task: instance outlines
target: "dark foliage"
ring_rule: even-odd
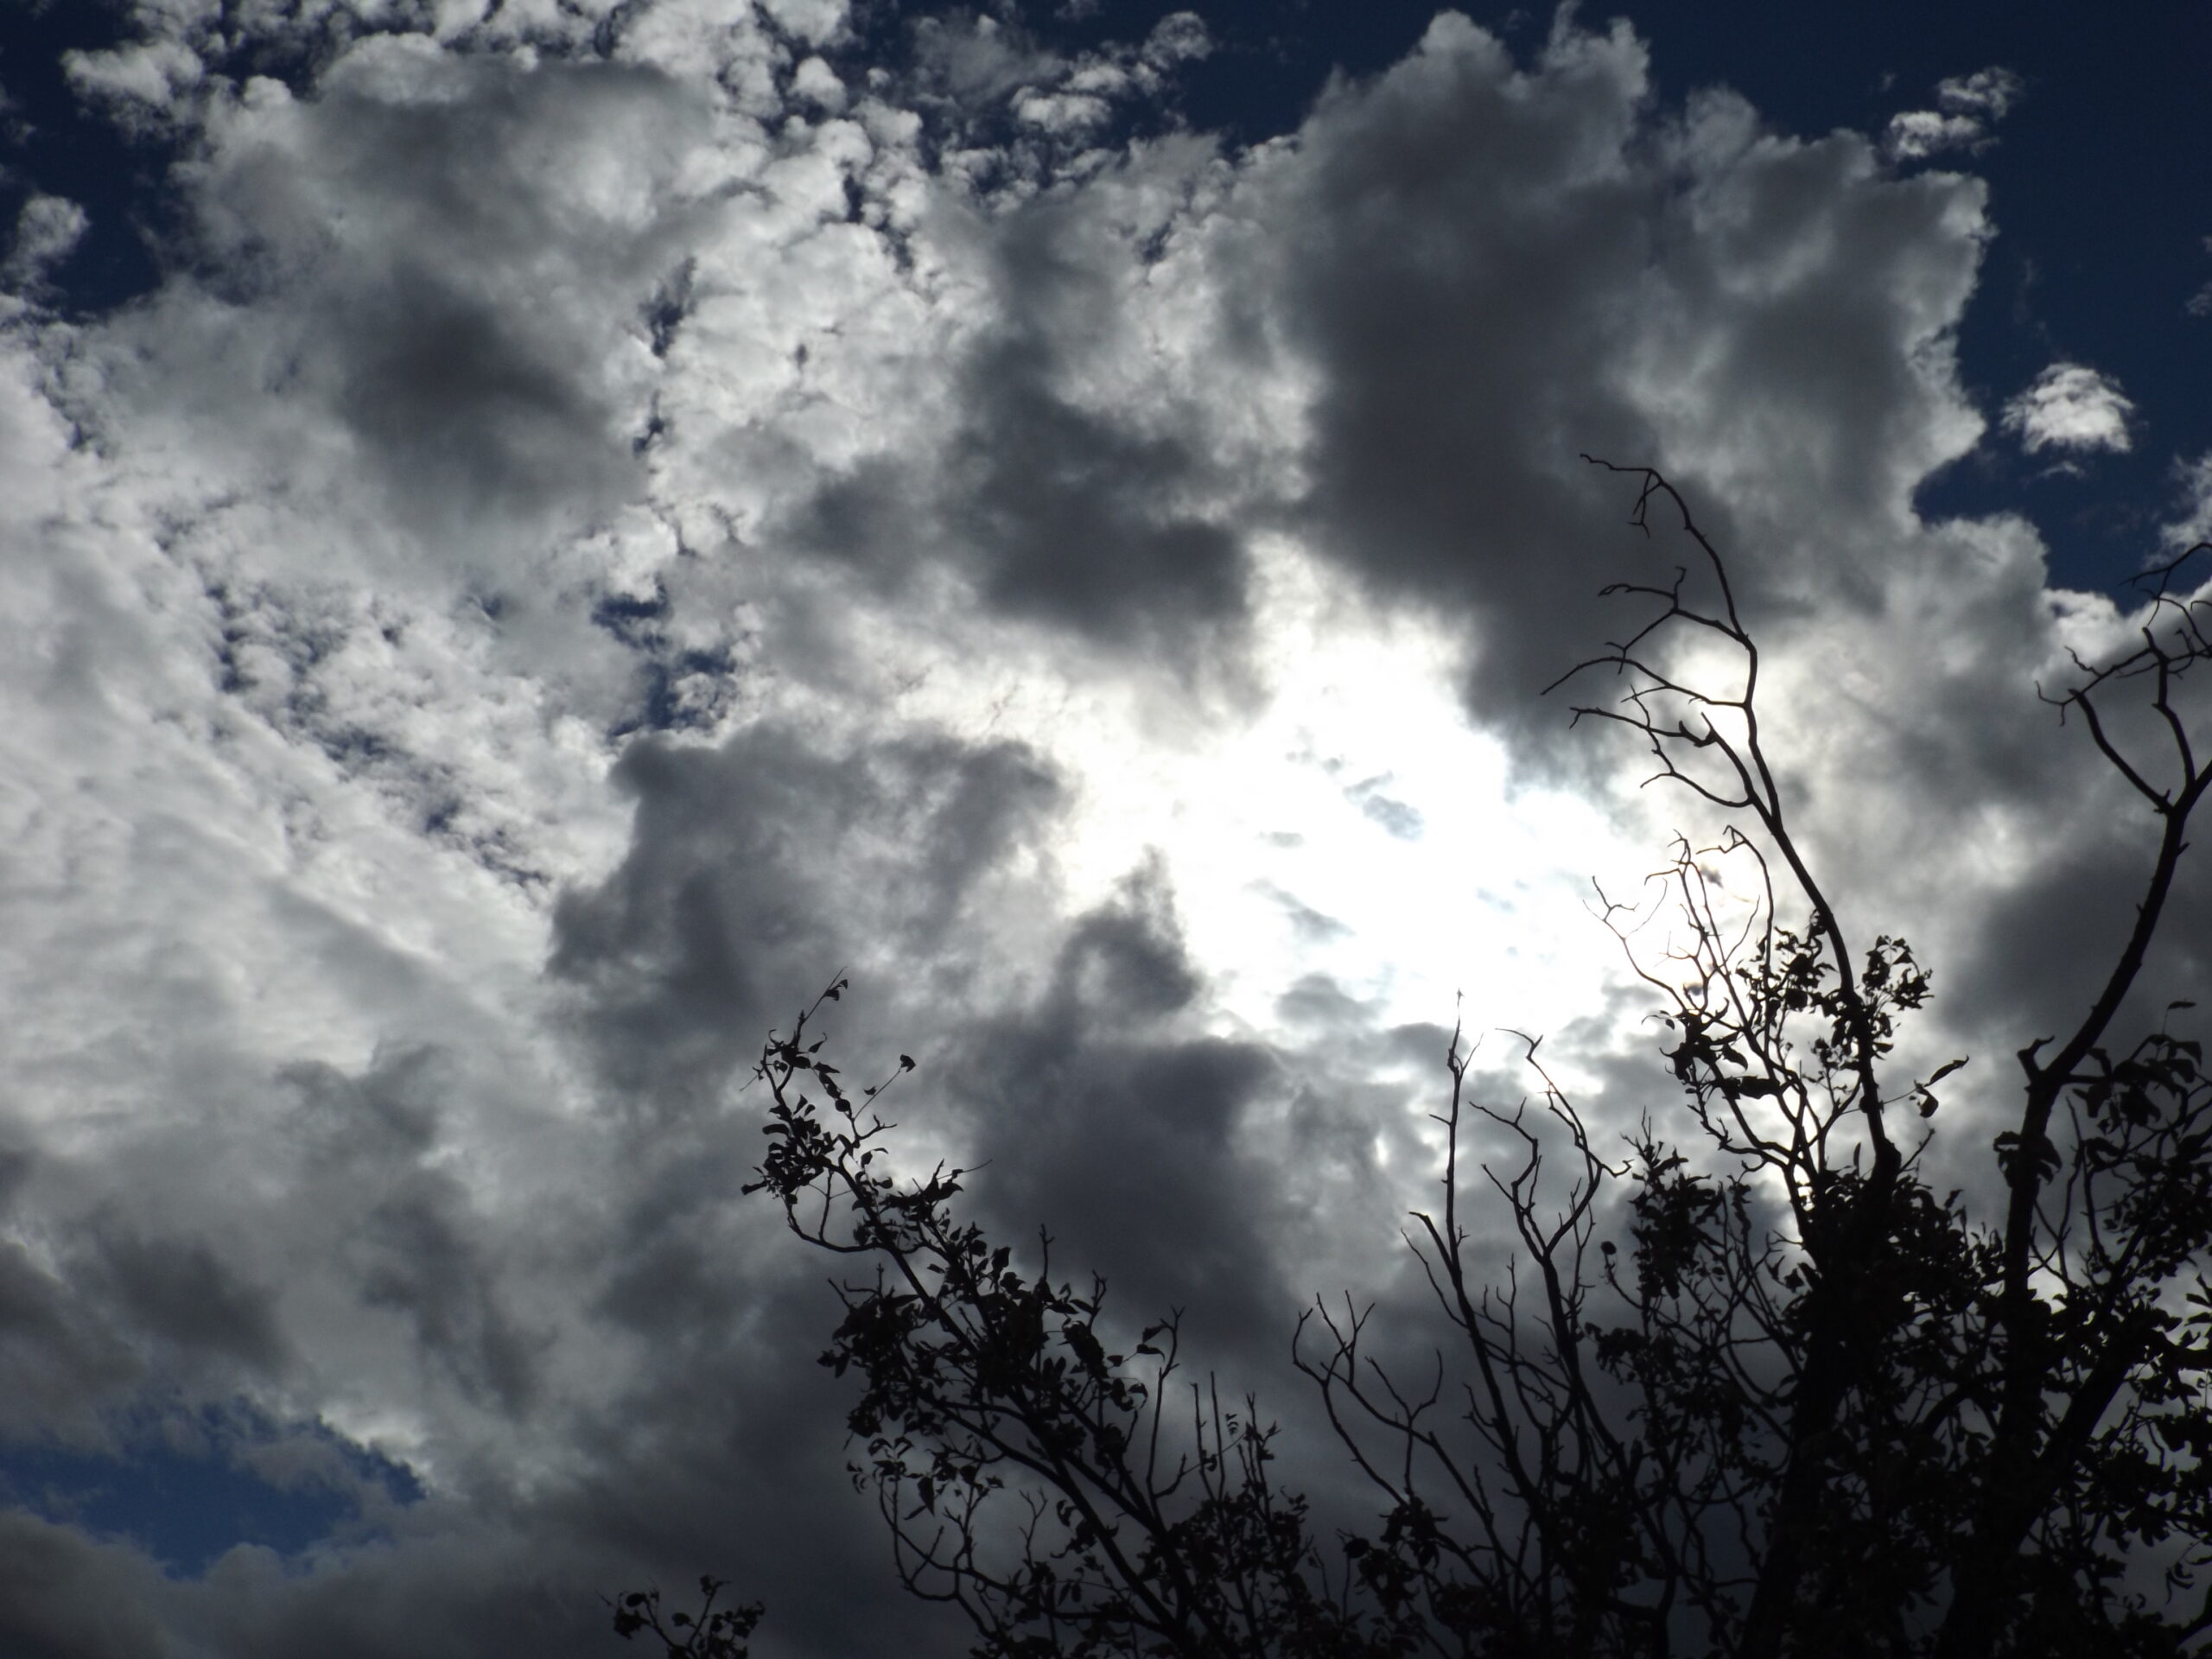
[[[2124,942],[2077,1025],[2020,1048],[2020,1109],[1993,1144],[2004,1213],[1983,1221],[1922,1181],[1917,1165],[1954,1059],[1923,1078],[1892,1075],[1897,1022],[1927,1003],[1930,980],[1901,938],[1855,948],[1807,860],[1764,747],[1756,700],[1761,664],[1718,555],[1658,474],[1637,468],[1636,525],[1664,505],[1702,561],[1667,584],[1615,589],[1658,607],[1637,633],[1567,677],[1609,669],[1624,695],[1575,711],[1636,733],[1667,779],[1734,819],[1713,845],[1681,843],[1656,882],[1677,931],[1653,958],[1633,908],[1608,902],[1605,914],[1662,1002],[1673,1071],[1703,1152],[1695,1161],[1645,1119],[1613,1164],[1526,1042],[1541,1099],[1503,1110],[1470,1097],[1465,1050],[1451,1043],[1441,1211],[1415,1214],[1410,1238],[1455,1342],[1419,1382],[1394,1375],[1362,1351],[1371,1310],[1325,1301],[1301,1320],[1293,1354],[1378,1500],[1370,1532],[1318,1540],[1304,1500],[1271,1481],[1273,1427],[1176,1378],[1177,1319],[1116,1338],[1100,1283],[1054,1282],[1048,1235],[1024,1255],[956,1217],[963,1170],[901,1180],[887,1167],[880,1084],[853,1099],[821,1053],[820,1001],[763,1053],[772,1146],[758,1174],[802,1239],[863,1264],[823,1363],[858,1381],[852,1478],[879,1498],[906,1587],[969,1614],[983,1656],[2154,1656],[2191,1652],[2212,1633],[2212,1595],[2185,1596],[2212,1557],[2212,1090],[2197,1044],[2167,1027],[2116,1040],[2208,788],[2183,702],[2185,675],[2212,655],[2212,606],[2179,590],[2191,553],[2158,569],[2140,645],[2047,699],[2075,718],[2155,820],[2159,838]],[[1478,1172],[1515,1219],[1519,1251],[1502,1285],[1478,1279],[1464,1219],[1474,1192],[1460,1149],[1478,1119],[1519,1149],[1512,1166]],[[655,1599],[627,1599],[617,1620],[684,1655],[741,1653],[755,1608],[707,1647],[702,1622],[664,1630]],[[1672,677],[1688,638],[1733,654],[1738,684],[1728,694]],[[1627,1249],[1598,1231],[1624,1217]],[[2142,1567],[2164,1572],[2155,1605]]]
[[[702,1605],[696,1614],[679,1611],[664,1615],[658,1589],[626,1592],[613,1605],[613,1628],[626,1639],[645,1633],[661,1643],[669,1659],[748,1659],[748,1638],[764,1614],[761,1603],[718,1608],[715,1605],[726,1583],[708,1575],[699,1580]]]

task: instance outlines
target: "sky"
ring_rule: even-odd
[[[1857,937],[1908,934],[1937,984],[1904,1058],[1973,1053],[1925,1156],[1937,1184],[1982,1192],[2011,1051],[2077,1009],[2147,867],[2150,826],[2035,689],[2131,637],[2132,576],[2212,531],[2212,122],[2200,93],[2212,22],[2160,5],[2093,27],[2058,8],[1690,5],[1440,12],[1401,4],[895,6],[825,0],[0,0],[0,1649],[28,1656],[584,1656],[617,1651],[599,1595],[715,1573],[771,1604],[758,1650],[793,1658],[962,1651],[965,1627],[899,1596],[872,1503],[843,1480],[845,1388],[813,1363],[837,1316],[825,1268],[740,1189],[760,1154],[759,1045],[842,969],[831,1040],[854,1075],[903,1053],[900,1157],[972,1164],[977,1218],[1106,1275],[1132,1323],[1180,1305],[1197,1363],[1262,1394],[1325,1515],[1360,1503],[1287,1363],[1290,1328],[1317,1291],[1373,1298],[1414,1349],[1424,1315],[1397,1227],[1433,1191],[1445,1034],[1464,1017],[1490,1098],[1529,1091],[1509,1029],[1543,1033],[1554,1072],[1605,1134],[1669,1108],[1650,998],[1592,908],[1714,826],[1544,687],[1624,628],[1606,582],[1665,576],[1682,549],[1629,527],[1633,486],[1578,456],[1663,467],[1726,553],[1766,655],[1770,738],[1808,842]],[[2187,877],[2145,997],[2203,995],[2212,885]]]

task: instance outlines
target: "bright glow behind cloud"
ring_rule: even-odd
[[[735,1191],[760,1145],[741,1080],[761,1035],[849,965],[838,1034],[854,1067],[912,1051],[912,1145],[995,1162],[975,1191],[1015,1237],[1063,1217],[1142,1311],[1188,1298],[1224,1363],[1275,1389],[1286,1313],[1316,1286],[1388,1281],[1394,1225],[1418,1186],[1440,1038],[1464,991],[1469,1024],[1543,1031],[1602,1122],[1649,1104],[1651,1037],[1586,893],[1631,885],[1693,813],[1537,690],[1630,622],[1590,599],[1610,575],[1663,581],[1680,550],[1627,530],[1628,493],[1577,451],[1669,467],[1729,550],[1770,651],[1770,723],[1818,844],[1869,931],[1907,919],[1980,1029],[2071,987],[2017,983],[1989,907],[2039,925],[2078,893],[2069,849],[2113,813],[2025,690],[2116,610],[2050,598],[2026,524],[1922,523],[1913,492],[1981,433],[1950,355],[1988,227],[1975,181],[1891,173],[1868,137],[1779,136],[1732,93],[1657,108],[1636,36],[1560,27],[1529,60],[1449,14],[1384,77],[1329,92],[1296,139],[1236,154],[1157,115],[1196,27],[1070,59],[995,22],[934,20],[868,63],[831,4],[593,3],[231,9],[231,26],[315,67],[232,85],[201,10],[142,5],[143,44],[79,66],[86,95],[192,141],[171,186],[182,233],[160,289],[115,315],[70,325],[43,310],[24,256],[0,390],[4,992],[1,1272],[27,1317],[0,1334],[0,1431],[103,1442],[132,1409],[250,1399],[281,1422],[324,1419],[412,1464],[429,1495],[367,1537],[286,1565],[246,1548],[182,1583],[50,1517],[10,1522],[152,1630],[215,1649],[417,1654],[432,1630],[473,1654],[599,1652],[598,1589],[713,1570],[755,1574],[790,1652],[931,1651],[957,1637],[871,1596],[880,1542],[839,1485],[839,1403],[807,1370],[825,1310],[813,1270]],[[2126,444],[2126,400],[2094,374],[2019,406],[2029,447]],[[1956,119],[1996,118],[2013,91],[1982,76],[1944,93]]]

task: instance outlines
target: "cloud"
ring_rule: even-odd
[[[1206,58],[1213,46],[1203,19],[1188,10],[1162,16],[1141,43],[1106,42],[1090,50],[1066,56],[1042,44],[1017,22],[987,16],[921,19],[915,26],[918,62],[931,92],[953,102],[947,113],[976,117],[1002,107],[1020,124],[1059,134],[1082,134],[1104,121],[1119,104],[1168,92],[1180,67]]]
[[[2180,515],[2164,527],[2164,538],[2170,548],[2184,549],[2202,542],[2212,541],[2212,453],[2187,460],[2177,459],[2174,470],[2183,503]]]
[[[75,1529],[47,1523],[19,1512],[0,1512],[0,1630],[16,1650],[35,1659],[83,1655],[103,1659],[161,1652],[172,1645],[157,1612],[162,1588],[159,1568],[127,1546],[94,1542]]]
[[[1069,1262],[1082,1261],[1109,1274],[1128,1313],[1186,1305],[1217,1349],[1261,1348],[1294,1318],[1302,1287],[1275,1280],[1267,1165],[1241,1155],[1239,1126],[1273,1083],[1274,1060],[1263,1046],[1211,1036],[1184,1023],[1205,983],[1187,951],[1158,867],[1137,870],[1106,905],[1077,919],[1057,951],[1051,977],[1034,1003],[979,1027],[951,1065],[962,1080],[961,1108],[977,1120],[993,1150],[995,1177],[980,1191],[1002,1237],[1022,1236],[1048,1224]],[[1130,1225],[1136,1217],[1179,1217],[1175,1229]]]
[[[161,133],[188,118],[193,97],[206,73],[202,61],[188,45],[175,38],[156,38],[105,51],[72,51],[65,55],[64,68],[73,87],[84,97],[101,106],[127,131],[146,137]]]
[[[962,913],[995,868],[1048,824],[1059,786],[1040,758],[1012,743],[969,747],[942,735],[906,734],[840,754],[781,725],[760,724],[737,734],[718,753],[641,741],[627,751],[612,779],[639,800],[629,856],[601,886],[564,894],[554,913],[550,973],[584,989],[601,1069],[623,1093],[666,1109],[715,1095],[734,1067],[755,1058],[760,1035],[788,1017],[793,997],[826,986],[841,968],[857,969],[861,995],[884,996],[877,981],[895,961],[931,960],[938,972],[951,970]]]
[[[1989,142],[1983,122],[1976,117],[1929,111],[1903,111],[1892,117],[1886,135],[1886,149],[1897,160],[1918,160],[1951,149],[1974,149]]]
[[[29,289],[35,292],[51,270],[70,256],[90,226],[89,217],[80,205],[67,199],[35,192],[28,196],[18,212],[12,245],[0,270],[0,281],[18,290]]]
[[[1063,137],[1081,136],[1103,125],[1113,115],[1116,101],[1136,95],[1160,93],[1180,65],[1205,58],[1212,47],[1203,21],[1192,12],[1176,12],[1163,17],[1141,47],[1086,54],[1058,71],[1058,85],[1039,88],[1024,84],[1011,95],[1011,108],[1018,123]]]
[[[2133,446],[2128,423],[2136,408],[2113,379],[2082,365],[2062,362],[2051,365],[2005,407],[2004,428],[2018,435],[2026,452],[2032,454],[2049,448],[2082,453],[2107,452],[2126,453]]]
[[[1885,149],[1894,161],[1920,160],[1950,150],[1979,151],[1997,142],[1990,130],[2005,117],[2024,93],[2026,85],[2017,73],[2001,67],[1991,67],[1966,76],[1946,78],[1936,86],[1937,109],[1902,111],[1891,118],[1885,137]]]
[[[2016,73],[2001,67],[1991,67],[1966,76],[1948,78],[1937,84],[1937,99],[1944,110],[1982,116],[1993,122],[2003,118],[2024,93],[2026,85]]]
[[[760,1147],[749,1060],[842,968],[854,987],[827,1014],[849,1077],[903,1053],[901,1158],[974,1166],[977,1211],[1014,1243],[1051,1222],[1070,1272],[1100,1266],[1132,1319],[1189,1303],[1194,1349],[1295,1418],[1284,1325],[1311,1290],[1371,1287],[1410,1349],[1426,1340],[1394,1230],[1435,1175],[1428,1117],[1449,1018],[1547,1031],[1597,1122],[1625,1124],[1656,1087],[1643,1003],[1586,907],[1592,874],[1624,890],[1687,812],[1538,691],[1625,625],[1589,599],[1611,577],[1663,580],[1678,553],[1627,528],[1634,487],[1578,454],[1665,465],[1735,561],[1792,798],[1866,931],[1908,918],[1977,1052],[2078,988],[2027,948],[2121,890],[2132,849],[2094,757],[2052,732],[2030,687],[2129,625],[2111,602],[2046,592],[2041,542],[2024,519],[1927,522],[1915,492],[1983,434],[1953,359],[1991,226],[1978,181],[1893,169],[1868,135],[1789,136],[1731,93],[1662,102],[1633,32],[1560,25],[1527,54],[1449,13],[1381,74],[1331,84],[1296,132],[1240,150],[1180,121],[1174,79],[1206,46],[1185,14],[1136,43],[1064,52],[1000,19],[950,16],[880,30],[831,4],[233,7],[222,53],[200,9],[139,4],[137,42],[82,60],[80,92],[164,156],[160,285],[106,316],[13,315],[0,342],[0,813],[7,1109],[0,1126],[0,1445],[124,1448],[134,1412],[261,1411],[268,1466],[332,1440],[371,1449],[421,1489],[299,1545],[243,1542],[191,1573],[57,1516],[10,1510],[10,1635],[60,1650],[584,1655],[605,1646],[599,1591],[721,1572],[772,1601],[767,1652],[958,1651],[966,1633],[883,1592],[877,1519],[842,1485],[843,1395],[812,1367],[835,1301],[773,1215],[735,1198]],[[2029,448],[2126,445],[2126,400],[2095,376],[2017,407]],[[1939,119],[1995,121],[2018,87],[1996,71],[1944,86]],[[66,203],[18,227],[19,268],[63,276]],[[1325,1440],[1297,1477],[1341,1497]],[[1497,1041],[1484,1087],[1525,1086]]]
[[[1556,547],[1616,553],[1618,505],[1577,453],[1657,458],[1731,514],[1723,536],[1775,550],[1750,579],[1787,583],[1822,532],[1782,531],[1781,496],[1805,487],[1863,514],[1901,513],[1908,480],[1974,441],[1953,384],[1948,330],[1974,278],[1982,234],[1980,188],[1968,181],[1884,179],[1866,142],[1848,134],[1808,143],[1763,132],[1751,111],[1726,95],[1694,100],[1647,161],[1628,152],[1649,99],[1643,48],[1628,32],[1561,37],[1538,68],[1521,72],[1488,35],[1440,18],[1417,53],[1360,94],[1323,103],[1293,167],[1287,155],[1255,181],[1273,224],[1331,230],[1255,238],[1253,275],[1269,259],[1286,270],[1282,344],[1323,377],[1306,460],[1317,540],[1384,591],[1449,607],[1472,627],[1467,692],[1487,721],[1545,722],[1535,693],[1587,648],[1585,569],[1548,555]],[[1447,158],[1476,151],[1512,157],[1510,168],[1465,170]],[[1790,455],[1787,485],[1770,457]]]

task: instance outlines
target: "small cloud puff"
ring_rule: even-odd
[[[2005,429],[2018,435],[2024,449],[2031,454],[2050,448],[2082,452],[2106,451],[2126,453],[2133,447],[2127,423],[2135,406],[2115,382],[2094,370],[2077,364],[2053,363],[2006,405],[2002,419]]]
[[[1388,773],[1367,779],[1344,791],[1345,797],[1366,817],[1395,838],[1409,842],[1420,839],[1425,829],[1425,817],[1416,808],[1384,792],[1385,787],[1394,780]]]
[[[847,106],[847,88],[824,60],[817,55],[809,57],[798,65],[793,74],[791,86],[794,95],[833,113],[841,111]]]
[[[2162,537],[2170,549],[2181,550],[2212,542],[2212,451],[2189,461],[2177,461],[2175,467],[2183,500],[2182,516],[2164,527]]]
[[[1979,148],[1989,142],[1981,121],[1971,117],[1945,114],[1936,111],[1904,111],[1893,117],[1885,133],[1885,148],[1894,160],[1917,160],[1948,149]]]
[[[103,51],[70,51],[64,55],[63,67],[73,89],[85,100],[102,108],[127,131],[149,133],[163,130],[189,112],[191,99],[206,77],[205,67],[198,54],[181,41],[164,38],[137,42]]]
[[[27,199],[18,213],[12,245],[0,268],[0,284],[11,288],[35,288],[53,269],[61,264],[73,251],[89,227],[89,217],[79,204],[61,197],[35,192]]]
[[[1885,148],[1893,161],[1919,160],[1952,149],[1979,151],[1995,141],[1988,128],[2005,116],[2024,92],[2024,85],[2018,74],[2000,67],[1990,67],[1967,76],[1948,78],[1936,88],[1938,108],[1903,111],[1892,118],[1885,137]]]
[[[2025,85],[2017,73],[2000,67],[1989,67],[1969,76],[1945,79],[1936,88],[1938,101],[1946,111],[1982,117],[1993,121],[2002,119],[2024,92]]]

